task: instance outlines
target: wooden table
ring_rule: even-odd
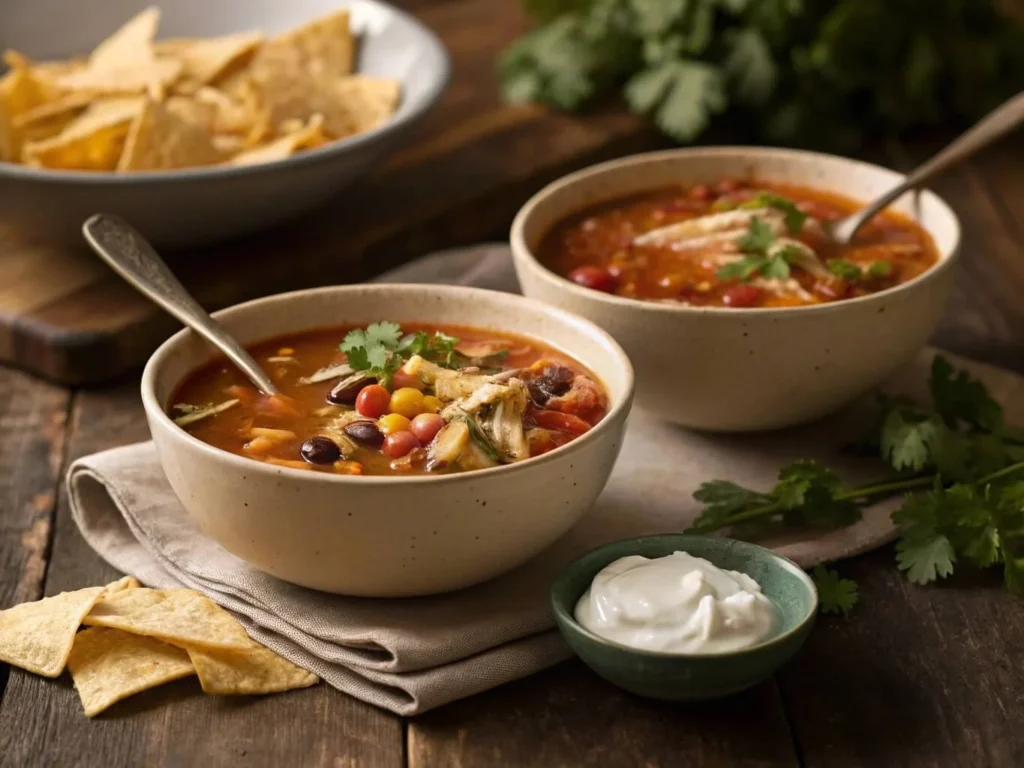
[[[576,661],[406,721],[323,686],[264,698],[221,699],[203,696],[194,677],[128,700],[93,722],[84,717],[69,679],[46,680],[0,665],[0,766],[319,766],[370,768],[400,766],[590,766],[787,765],[826,766],[1024,766],[1024,602],[1006,594],[996,573],[960,574],[937,588],[915,587],[895,570],[891,547],[843,563],[842,573],[861,582],[862,602],[849,619],[823,618],[803,652],[769,683],[719,703],[690,706],[653,703],[618,692]],[[135,383],[92,391],[69,391],[12,369],[0,369],[0,607],[114,579],[118,574],[89,550],[73,524],[61,479],[68,462],[84,454],[148,437]],[[1017,137],[943,177],[935,187],[961,215],[964,228],[963,259],[957,288],[934,342],[953,351],[1024,372],[1024,138]],[[884,161],[904,168],[930,147],[888,147]],[[501,238],[507,221],[486,234]]]

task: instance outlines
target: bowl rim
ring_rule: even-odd
[[[515,263],[525,265],[537,276],[553,286],[582,298],[636,310],[670,314],[729,317],[788,316],[842,312],[849,308],[878,302],[911,290],[938,277],[953,266],[958,259],[962,240],[962,230],[959,219],[949,204],[929,188],[919,188],[916,193],[932,200],[952,224],[953,242],[947,253],[937,247],[939,258],[936,264],[910,280],[874,293],[833,302],[785,307],[756,307],[748,308],[678,305],[618,296],[583,287],[551,270],[538,259],[526,242],[525,229],[530,218],[554,193],[572,186],[592,184],[606,173],[625,167],[663,160],[684,161],[693,157],[781,156],[785,159],[817,159],[873,171],[893,174],[904,180],[906,175],[884,166],[834,154],[805,150],[737,145],[727,146],[688,147],[639,153],[592,165],[557,179],[536,192],[517,212],[510,229],[510,242]],[[608,195],[603,198],[608,201],[616,200],[616,195]],[[931,236],[933,232],[921,226]],[[833,188],[820,187],[829,191]]]
[[[561,632],[565,626],[592,642],[608,647],[620,652],[658,659],[679,659],[690,660],[734,658],[754,653],[782,643],[801,631],[816,620],[819,607],[819,596],[817,588],[809,574],[792,560],[766,547],[750,542],[723,536],[677,533],[661,533],[616,540],[594,548],[574,559],[560,569],[553,582],[549,592],[549,600]],[[656,540],[672,540],[679,551],[685,551],[685,543],[693,541],[726,541],[737,547],[768,557],[786,570],[794,573],[807,589],[812,599],[808,611],[794,626],[782,633],[770,636],[748,647],[736,650],[707,653],[676,653],[635,648],[603,637],[586,628],[576,620],[574,613],[557,599],[556,592],[582,565],[585,559],[628,545],[637,551],[617,555],[614,559],[631,555],[647,556],[640,551],[642,545]],[[580,593],[573,602],[573,610],[584,593]],[[614,561],[610,560],[604,567]]]
[[[155,390],[160,368],[171,353],[194,333],[188,328],[181,329],[166,340],[152,353],[143,370],[140,386],[142,402],[149,420],[155,420],[192,450],[198,450],[214,460],[224,462],[243,470],[287,477],[300,482],[338,484],[344,486],[356,486],[449,484],[526,471],[577,452],[600,437],[629,415],[635,388],[634,370],[628,356],[614,338],[594,323],[569,312],[517,294],[459,285],[402,283],[359,283],[304,289],[262,297],[228,307],[213,313],[215,319],[277,303],[295,302],[319,294],[340,294],[369,290],[378,292],[459,294],[477,297],[482,302],[497,300],[521,305],[523,309],[544,314],[589,335],[606,347],[625,376],[625,386],[619,398],[611,399],[609,410],[602,419],[583,435],[547,453],[518,462],[465,472],[437,475],[380,475],[354,476],[315,472],[268,464],[235,454],[201,441],[173,422],[158,401]]]
[[[338,140],[282,158],[258,164],[234,166],[217,165],[175,169],[136,171],[128,173],[40,168],[0,160],[0,177],[53,184],[89,184],[120,186],[142,184],[150,182],[183,182],[239,179],[265,172],[301,167],[382,142],[390,135],[414,123],[436,104],[449,82],[451,74],[450,55],[438,36],[421,21],[407,11],[380,0],[357,0],[362,4],[386,10],[413,29],[428,56],[435,58],[439,65],[435,77],[407,113],[393,116],[383,123],[365,132]],[[347,1],[344,7],[349,7],[353,3]]]

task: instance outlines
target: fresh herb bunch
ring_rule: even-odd
[[[499,60],[504,96],[511,101],[539,101],[563,110],[577,110],[620,85],[632,110],[650,116],[663,132],[682,143],[696,139],[716,117],[729,111],[738,125],[755,127],[757,138],[783,144],[851,149],[871,135],[954,121],[973,121],[1021,88],[1024,78],[1024,31],[1000,11],[997,0],[524,0],[526,10],[542,23],[512,45]]]
[[[956,371],[944,357],[934,358],[930,377],[931,407],[923,407],[904,397],[882,397],[879,428],[859,447],[873,450],[896,472],[888,478],[859,487],[845,487],[835,473],[815,461],[797,461],[782,468],[777,484],[767,492],[752,490],[721,479],[703,483],[693,495],[705,508],[691,530],[703,532],[758,523],[829,529],[848,525],[860,519],[862,506],[889,496],[909,493],[891,517],[903,530],[897,545],[897,563],[913,583],[925,584],[950,575],[959,560],[983,567],[1003,565],[1005,583],[1013,593],[1024,594],[1024,434],[1005,425],[1002,409],[982,384],[965,371]]]

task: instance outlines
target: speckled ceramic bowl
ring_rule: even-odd
[[[611,398],[609,414],[585,435],[550,453],[515,464],[471,472],[434,476],[340,476],[275,466],[235,455],[203,443],[175,425],[165,412],[175,388],[188,373],[213,357],[208,346],[190,331],[180,331],[154,352],[142,376],[142,399],[161,464],[174,491],[208,536],[252,565],[282,579],[311,588],[351,595],[392,597],[436,593],[466,587],[516,567],[558,539],[589,509],[603,488],[619,452],[633,391],[633,374],[628,358],[608,335],[590,323],[562,311],[515,295],[463,287],[377,284],[332,287],[294,292],[253,301],[218,312],[215,317],[243,344],[310,329],[380,321],[456,324],[512,331],[560,349],[596,373]]]
[[[904,176],[884,168],[837,156],[790,150],[733,147],[681,149],[633,156],[598,165],[568,176],[541,190],[519,210],[510,235],[517,274],[525,295],[579,314],[606,329],[628,352],[637,373],[637,406],[684,426],[717,431],[752,431],[785,427],[823,416],[876,386],[924,345],[939,321],[951,284],[960,236],[959,221],[946,203],[930,192],[902,197],[893,207],[910,215],[932,234],[941,255],[940,263],[917,278],[885,292],[839,302],[805,307],[744,309],[685,307],[628,299],[586,289],[548,270],[533,255],[541,239],[560,220],[592,204],[666,186],[709,182],[725,177],[752,177],[830,190],[865,201],[896,185]]]
[[[723,697],[753,686],[766,679],[800,649],[813,627],[818,605],[817,591],[811,578],[795,563],[760,546],[723,537],[668,534],[618,541],[593,550],[562,569],[551,590],[551,603],[558,627],[568,644],[586,664],[607,681],[641,696],[668,700],[693,701]],[[622,556],[639,555],[652,558],[668,555],[679,550],[708,560],[721,569],[740,571],[752,577],[778,609],[777,627],[773,634],[753,647],[740,651],[704,655],[670,654],[636,650],[602,638],[582,627],[574,618],[575,606],[599,571]]]

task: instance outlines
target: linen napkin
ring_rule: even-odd
[[[109,563],[150,586],[195,588],[235,613],[255,639],[355,697],[402,715],[415,714],[534,673],[571,655],[553,627],[546,594],[554,575],[564,563],[599,544],[626,537],[685,529],[700,510],[689,494],[705,479],[725,478],[756,487],[770,487],[781,464],[797,458],[817,458],[838,469],[849,482],[867,481],[878,475],[880,466],[842,454],[840,447],[863,431],[869,405],[864,402],[818,424],[771,434],[726,436],[689,432],[633,410],[620,457],[606,489],[591,511],[564,538],[525,566],[485,584],[441,596],[387,600],[340,597],[294,586],[255,570],[202,535],[167,485],[151,442],[130,445],[82,458],[70,466],[68,482],[73,515],[86,541]],[[513,291],[518,289],[507,246],[492,245],[435,254],[379,278],[390,282],[447,282]],[[860,523],[832,532],[793,535],[764,542],[805,567],[856,554],[891,540],[895,532],[888,517],[892,502],[869,509]],[[983,365],[958,360],[986,381],[1002,403],[1023,402],[1024,378]],[[926,351],[886,388],[922,397],[932,353]]]

